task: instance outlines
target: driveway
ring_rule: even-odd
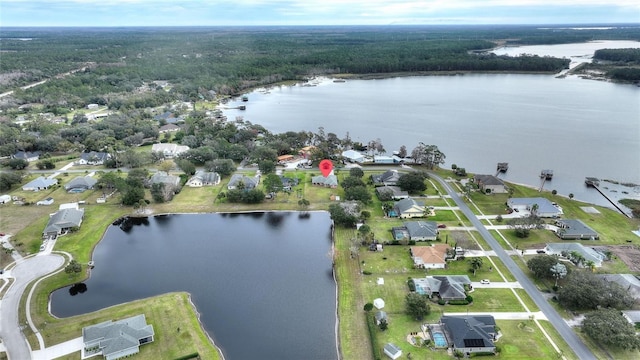
[[[64,257],[56,254],[40,254],[20,261],[15,266],[2,276],[13,277],[15,280],[2,299],[0,305],[0,337],[8,355],[9,359],[31,359],[32,357],[30,346],[27,343],[22,331],[28,324],[18,324],[18,315],[19,303],[28,284],[37,279],[54,271],[62,266],[65,261]]]

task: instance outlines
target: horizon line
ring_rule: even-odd
[[[575,27],[579,26],[592,27],[617,26],[635,26],[640,27],[640,22],[599,22],[595,23],[589,22],[578,22],[576,23],[495,23],[491,24],[463,23],[458,23],[440,24],[436,23],[414,24],[409,23],[403,24],[399,23],[383,24],[251,24],[229,25],[113,25],[115,26],[107,25],[14,25],[4,26],[0,23],[0,29],[17,28],[202,28],[225,27],[400,27],[404,26],[411,27],[434,26],[448,27],[451,26],[473,26],[477,27],[496,26],[549,26],[553,27],[566,26],[570,26]]]

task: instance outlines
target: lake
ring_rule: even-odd
[[[342,138],[348,133],[353,140],[365,143],[380,137],[388,154],[405,144],[409,152],[420,142],[437,145],[446,155],[445,169],[455,164],[475,173],[495,174],[497,162],[510,162],[509,172],[501,176],[508,181],[540,187],[539,171],[546,169],[554,170],[554,179],[544,185],[547,190],[557,190],[560,195],[575,194],[574,198],[606,206],[610,205],[600,194],[584,185],[584,178],[588,176],[640,184],[640,87],[584,79],[574,76],[559,79],[554,75],[504,74],[465,74],[450,76],[405,77],[373,80],[349,80],[338,84],[329,79],[318,79],[308,84],[259,89],[248,94],[249,102],[231,101],[228,106],[247,105],[246,110],[228,109],[223,112],[231,119],[240,116],[275,133],[290,131],[317,131],[320,126]],[[592,52],[597,48],[614,47],[616,42],[600,42],[586,46],[564,45],[566,57],[585,56],[585,46]],[[560,57],[562,46],[547,46],[546,52]],[[531,52],[529,47],[509,48],[510,53]],[[625,197],[639,197],[640,193],[629,188]],[[639,42],[624,42],[619,45],[640,47]],[[617,189],[611,196],[622,197],[622,189]],[[545,54],[544,49],[536,48],[536,54]]]
[[[66,317],[94,311],[113,305],[174,291],[185,291],[190,293],[206,330],[223,351],[226,359],[314,359],[323,360],[337,358],[336,329],[336,287],[329,255],[331,248],[331,220],[327,212],[311,212],[308,217],[300,218],[297,212],[261,212],[237,214],[176,214],[133,220],[109,227],[103,239],[97,246],[93,256],[96,266],[86,284],[87,291],[71,296],[68,287],[54,292],[51,297],[51,311],[55,316]]]

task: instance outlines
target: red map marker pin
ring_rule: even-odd
[[[331,161],[326,159],[320,162],[319,165],[320,170],[323,176],[326,177],[330,174],[333,168],[333,165]]]

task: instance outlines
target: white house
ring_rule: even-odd
[[[157,144],[153,144],[151,151],[160,153],[166,158],[172,158],[180,154],[189,150],[189,146],[167,143],[161,143]]]
[[[507,206],[511,209],[521,211],[531,212],[534,205],[537,205],[537,209],[536,212],[539,217],[546,218],[555,218],[561,216],[563,213],[562,209],[555,204],[546,198],[538,197],[536,198],[512,198],[508,199]]]
[[[216,185],[220,183],[220,175],[214,172],[207,172],[199,170],[187,181],[186,185],[190,187],[200,187],[210,185]]]

